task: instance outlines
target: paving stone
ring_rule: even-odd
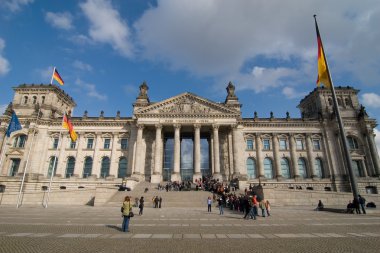
[[[183,237],[185,239],[201,239],[201,235],[199,234],[184,234]]]
[[[169,239],[173,238],[173,234],[153,234],[151,238],[154,239]]]
[[[117,234],[110,237],[112,238],[116,238],[114,239],[123,238],[130,238],[134,235],[130,233],[121,233],[123,234]]]
[[[31,235],[33,233],[13,233],[15,234],[10,234],[6,236],[13,237],[22,237]]]
[[[81,234],[64,234],[60,236],[57,237],[66,238],[76,238],[81,236]]]
[[[151,234],[136,234],[131,237],[137,239],[137,238],[140,239],[147,239],[151,237],[153,235]]]
[[[102,235],[103,234],[82,234],[81,237],[84,238],[96,238]]]
[[[226,234],[216,234],[216,237],[220,239],[224,239],[228,238]]]
[[[265,237],[259,234],[248,234],[246,235],[250,238],[260,239],[265,238]]]
[[[34,233],[28,236],[31,237],[45,237],[53,234],[51,233]]]
[[[227,237],[233,239],[243,239],[248,238],[247,235],[243,234],[227,234]]]
[[[181,234],[173,234],[173,239],[182,239],[183,237],[183,235]]]
[[[215,234],[201,234],[202,239],[216,239],[217,238]]]
[[[363,233],[361,234],[367,235],[373,237],[380,237],[380,234],[373,233],[367,232],[368,233]]]

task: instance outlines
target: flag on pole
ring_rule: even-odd
[[[60,85],[64,85],[64,81],[63,80],[59,74],[56,68],[54,68],[52,79],[55,79]]]
[[[10,137],[11,133],[15,131],[23,129],[22,128],[22,127],[15,112],[13,111],[10,123],[9,122],[8,128],[6,132],[6,136],[9,137]]]
[[[77,139],[77,135],[74,129],[73,128],[73,124],[72,126],[71,120],[67,114],[65,113],[63,117],[63,123],[62,125],[64,128],[69,130],[69,134],[72,141],[75,142]]]
[[[315,21],[317,35],[318,49],[318,71],[317,86],[319,87],[321,83],[327,88],[331,88],[331,83],[329,79],[329,71],[328,66],[323,47],[322,41],[316,20]]]

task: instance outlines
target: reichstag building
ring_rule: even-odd
[[[256,113],[250,118],[242,118],[242,107],[235,93],[235,85],[228,83],[225,102],[215,102],[188,92],[157,102],[150,102],[147,83],[142,83],[134,105],[131,117],[121,117],[119,112],[113,115],[88,116],[86,110],[82,116],[70,118],[79,138],[73,143],[66,129],[61,128],[63,112],[73,111],[76,105],[75,101],[59,87],[54,85],[20,85],[14,88],[14,99],[0,119],[1,174],[0,184],[18,190],[19,182],[26,167],[27,177],[36,184],[35,188],[45,185],[53,173],[54,182],[59,185],[81,185],[85,187],[120,183],[124,180],[145,181],[156,183],[168,181],[194,181],[205,176],[211,176],[223,182],[238,178],[241,188],[253,183],[286,188],[297,186],[310,187],[316,190],[349,192],[350,188],[337,121],[333,109],[331,92],[323,88],[316,88],[300,101],[298,107],[302,116],[298,118],[291,118],[288,113],[285,118],[277,118],[271,114],[269,118],[259,118]],[[374,137],[375,119],[369,117],[358,99],[358,90],[351,87],[336,87],[337,98],[346,131],[354,169],[360,193],[376,193],[379,186],[380,164]],[[22,130],[13,132],[8,139],[5,134],[14,109],[22,125]]]

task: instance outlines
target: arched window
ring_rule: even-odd
[[[328,102],[329,106],[332,106],[333,105],[333,101],[332,98],[328,98]]]
[[[301,158],[298,159],[299,177],[300,176],[302,178],[307,178],[307,171],[305,159]]]
[[[54,171],[53,176],[55,176],[57,171],[58,159],[56,156],[52,156],[50,159],[49,164],[47,175],[50,178],[52,174],[53,170],[53,165],[54,167]]]
[[[45,96],[42,96],[42,99],[41,104],[44,104],[45,102]]]
[[[257,174],[256,169],[255,160],[251,158],[248,158],[246,162],[247,173],[248,179],[252,179],[257,178]]]
[[[118,172],[118,178],[122,178],[126,177],[127,173],[127,159],[126,157],[122,157],[119,159]]]
[[[320,158],[316,158],[315,161],[315,173],[318,178],[322,178],[324,177],[323,170],[323,164],[321,159]]]
[[[353,160],[352,163],[353,171],[356,177],[363,177],[364,175],[362,165],[360,160]]]
[[[349,98],[345,98],[345,103],[346,107],[350,107],[351,105],[350,99]]]
[[[105,178],[109,176],[110,164],[110,159],[107,157],[103,157],[101,165],[101,172],[100,177],[101,177]]]
[[[282,158],[280,162],[281,164],[281,172],[283,177],[287,179],[289,179],[291,175],[290,174],[289,162],[287,158]]]
[[[91,176],[92,172],[93,161],[92,157],[86,157],[85,159],[83,172],[83,176],[81,177],[86,178],[90,176]]]
[[[265,158],[264,161],[264,174],[265,178],[267,178],[272,179],[273,177],[273,167],[272,160],[269,158]]]
[[[35,96],[33,96],[33,104],[36,104],[37,102],[37,97]]]
[[[24,96],[24,104],[27,104],[28,102],[28,96]]]
[[[18,135],[14,140],[13,147],[19,148],[23,148],[25,147],[26,139],[27,141],[27,136],[23,134],[22,135]]]
[[[9,176],[16,176],[18,173],[20,162],[21,160],[18,158],[15,158],[11,159],[12,162],[10,170]]]
[[[73,176],[74,172],[75,162],[75,158],[71,156],[70,156],[67,161],[66,172],[65,177],[67,178],[71,178],[69,177]]]
[[[342,106],[342,100],[339,98],[337,98],[338,105],[341,106]]]
[[[358,149],[359,147],[358,143],[356,139],[356,138],[349,136],[348,135],[347,140],[348,144],[350,149]]]

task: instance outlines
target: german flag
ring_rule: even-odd
[[[315,20],[316,30],[317,34],[318,50],[318,71],[317,86],[319,87],[321,83],[327,88],[331,88],[331,83],[329,77],[329,71],[327,62],[324,51],[322,42],[317,23],[316,18]]]
[[[70,137],[73,143],[74,142],[77,140],[77,135],[74,129],[73,128],[73,124],[72,126],[71,120],[67,114],[66,112],[63,117],[63,120],[62,127],[69,130]]]
[[[60,85],[64,85],[64,81],[63,80],[59,74],[57,70],[57,69],[54,68],[53,77]]]

